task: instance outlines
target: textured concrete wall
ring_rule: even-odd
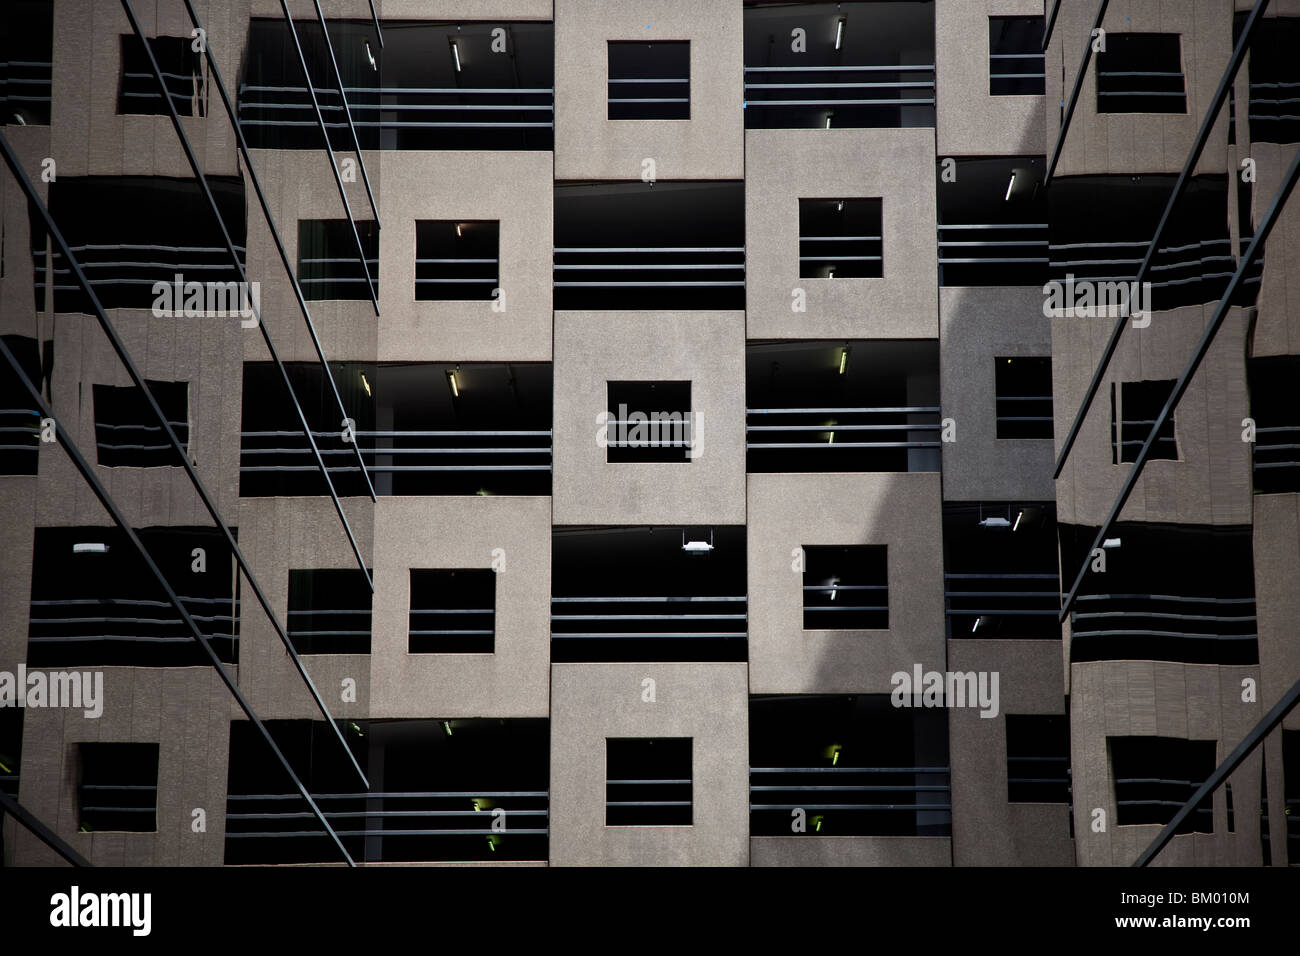
[[[1232,309],[1174,413],[1179,460],[1150,460],[1119,520],[1227,524],[1248,524],[1251,519],[1250,446],[1241,440],[1242,421],[1249,413],[1243,357],[1246,316],[1242,309]],[[1149,328],[1127,327],[1056,486],[1059,522],[1099,526],[1117,497],[1131,464],[1112,464],[1110,386],[1112,382],[1177,379],[1191,357],[1215,306],[1211,304],[1152,314]],[[1114,318],[1056,318],[1052,320],[1055,439],[1058,454],[1114,323]]]
[[[550,361],[551,353],[553,209],[552,160],[550,152],[420,151],[384,151],[379,158],[386,190],[381,205],[380,318],[378,322],[378,356],[381,361]],[[499,286],[504,297],[504,311],[495,311],[493,301],[415,301],[416,222],[423,220],[499,220]]]
[[[1250,356],[1259,357],[1300,353],[1300,271],[1290,267],[1300,253],[1300,204],[1288,202],[1275,222],[1267,243]],[[1251,143],[1248,156],[1256,161],[1256,177],[1253,186],[1251,216],[1253,222],[1259,223],[1278,189],[1294,152],[1295,146],[1266,143]]]
[[[1259,702],[1242,702],[1242,679],[1260,680],[1259,666],[1188,665],[1170,662],[1118,661],[1072,664],[1071,755],[1077,862],[1085,866],[1128,866],[1162,829],[1157,824],[1119,826],[1108,737],[1155,736],[1217,741],[1216,764],[1223,760],[1265,713]],[[1257,751],[1228,779],[1233,789],[1235,832],[1227,833],[1227,792],[1221,786],[1213,796],[1214,833],[1177,835],[1153,865],[1258,865],[1260,861],[1259,817],[1261,754]],[[1106,831],[1093,831],[1094,808],[1105,810]]]
[[[1065,698],[1059,682],[1061,647],[1058,641],[996,640],[948,640],[948,670],[955,672],[995,672],[999,674],[999,711],[996,717],[982,717],[978,709],[949,707],[949,758],[952,771],[953,863],[959,866],[1073,866],[1074,852],[1070,835],[1067,804],[1008,802],[1006,714],[1065,714]]]
[[[83,0],[55,3],[51,154],[61,176],[108,175],[143,175],[193,177],[179,139],[168,115],[122,115],[117,113],[117,97],[122,73],[120,35],[132,34],[130,23],[120,4]],[[194,7],[211,39],[210,49],[233,98],[246,36],[248,0],[197,0]],[[181,117],[181,122],[206,175],[234,175],[237,171],[236,137],[215,88],[208,95],[208,116]],[[193,27],[183,4],[157,0],[139,0],[132,4],[146,36],[190,36]]]
[[[654,159],[656,179],[738,179],[744,175],[743,81],[743,34],[741,3],[698,3],[693,0],[659,0],[650,6],[637,0],[555,0],[556,87],[555,92],[555,175],[557,180],[594,179],[625,180],[642,178],[642,159]],[[608,120],[608,40],[690,41],[690,120]]]
[[[1254,495],[1254,560],[1257,627],[1260,659],[1260,679],[1259,698],[1265,709],[1272,706],[1300,677],[1300,643],[1296,639],[1297,625],[1300,621],[1300,529],[1300,495],[1293,494]],[[1300,711],[1293,710],[1283,721],[1283,728],[1300,731]]]
[[[749,479],[749,512],[748,549],[751,688],[752,693],[890,693],[892,674],[921,662],[925,670],[941,669],[945,657],[941,509],[938,473],[832,475],[752,475]],[[806,545],[884,544],[887,548],[889,628],[882,630],[803,630],[803,574],[792,569],[793,550]]]
[[[1044,137],[1043,96],[990,96],[989,23],[990,16],[1042,16],[1045,8],[1039,0],[940,0],[935,5],[937,143],[939,155],[1016,155],[1042,152]]]
[[[356,559],[332,502],[328,497],[306,498],[248,498],[240,500],[240,545],[282,626],[288,627],[287,611],[290,570],[358,568]],[[241,591],[241,623],[240,660],[243,665],[241,689],[263,719],[296,718],[322,719],[319,710],[251,589],[245,582]],[[301,657],[304,667],[333,717],[363,718],[369,716],[371,656],[352,654],[311,654]],[[367,498],[341,498],[346,516],[366,563],[373,568],[373,506]],[[353,678],[356,702],[343,701],[343,678]]]
[[[744,524],[745,516],[744,314],[739,312],[558,312],[555,317],[553,493],[555,524]],[[693,425],[699,443],[697,456],[688,462],[607,463],[607,449],[598,443],[598,414],[606,412],[609,380],[690,381]]]
[[[947,837],[928,837],[882,836],[876,837],[783,836],[779,837],[755,837],[750,840],[751,866],[890,866],[931,867],[952,865],[952,840]]]
[[[937,268],[937,221],[933,131],[925,129],[847,129],[843,130],[750,130],[746,135],[745,204],[746,231],[747,333],[750,338],[934,338],[938,333]],[[883,274],[881,278],[802,279],[799,275],[799,203],[800,199],[880,198],[882,202]],[[806,312],[793,312],[793,289],[806,291]]]
[[[1232,51],[1232,10],[1220,0],[1186,0],[1173,4],[1152,0],[1117,0],[1109,5],[1101,27],[1109,33],[1180,33],[1187,108],[1184,114],[1097,113],[1096,104],[1096,55],[1092,54],[1055,175],[1180,172]],[[1060,126],[1061,104],[1068,102],[1083,57],[1097,8],[1095,3],[1063,0],[1047,54],[1047,85],[1044,106],[1046,121],[1046,152],[1050,155],[1055,148]],[[1226,167],[1227,107],[1225,102],[1195,173],[1222,172]]]
[[[749,863],[748,760],[748,703],[745,663],[637,663],[633,664],[552,664],[550,836],[550,859],[554,865],[674,865],[743,866]],[[606,739],[612,737],[692,737],[692,824],[688,826],[605,826]],[[655,703],[643,701],[643,679],[655,680]]]
[[[103,667],[104,710],[101,718],[88,719],[81,710],[28,708],[25,714],[19,802],[96,866],[219,866],[224,858],[226,771],[229,745],[230,695],[212,668],[155,669]],[[158,742],[159,746],[157,829],[151,832],[80,832],[77,788],[79,780],[79,742]],[[18,831],[13,856],[18,865],[63,865],[61,859],[26,830]],[[206,810],[206,833],[192,832],[193,809]]]
[[[1052,475],[1054,443],[1049,439],[997,439],[995,357],[1052,356],[1050,320],[1042,315],[1042,294],[1038,288],[948,287],[940,289],[942,408],[956,423],[956,441],[942,444],[944,499],[949,500],[1051,500],[1054,496]]]
[[[372,717],[532,717],[547,716],[550,606],[550,502],[544,498],[502,497],[381,498],[375,509],[376,558],[370,696]],[[491,568],[496,548],[504,552],[505,566],[496,577],[495,649],[493,654],[409,654],[410,568]]]

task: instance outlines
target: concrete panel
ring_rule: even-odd
[[[891,675],[921,663],[924,670],[943,670],[944,648],[943,558],[938,475],[930,473],[839,475],[751,475],[749,479],[749,519],[748,550],[751,692],[757,693],[891,693]],[[806,545],[884,544],[887,548],[889,628],[881,630],[803,630],[803,574],[793,569],[793,551]]]
[[[743,866],[749,863],[748,808],[748,701],[745,664],[738,663],[552,664],[550,852],[553,865],[680,865]],[[612,737],[692,737],[692,824],[688,826],[605,826],[606,739]],[[655,680],[656,700],[651,704],[642,700],[642,682],[647,676]]]
[[[952,865],[952,841],[946,837],[879,837],[784,836],[780,837],[755,837],[750,840],[751,866],[872,866],[936,867]]]
[[[555,7],[555,175],[558,180],[599,179],[616,180],[641,179],[644,159],[654,159],[656,179],[738,179],[744,176],[743,79],[743,35],[742,6],[737,3],[698,4],[692,0],[658,0],[651,9],[636,0],[557,0]],[[608,120],[608,41],[644,40],[651,41],[690,41],[690,120]]]
[[[370,699],[372,717],[545,717],[548,713],[548,681],[550,602],[550,505],[546,498],[497,497],[381,498],[375,509],[376,553]],[[491,568],[497,548],[504,552],[505,566],[497,574],[494,653],[488,654],[413,654],[408,651],[410,568]]]
[[[1040,0],[939,0],[935,6],[937,143],[939,155],[1016,155],[1042,152],[1044,135],[1044,96],[990,96],[989,23],[990,16],[1042,16],[1045,10]]]
[[[555,524],[743,524],[745,520],[745,475],[744,318],[742,312],[559,312],[555,319],[553,486]],[[686,462],[608,463],[607,448],[599,444],[600,414],[607,411],[607,383],[612,380],[689,381],[693,432],[697,443],[694,459]]]
[[[933,132],[925,129],[849,129],[841,130],[751,130],[746,133],[746,271],[748,337],[757,339],[860,338],[932,338],[937,336],[937,224]],[[799,199],[881,198],[882,202],[883,277],[864,279],[804,279],[799,276]],[[805,290],[806,312],[794,312],[794,289]]]
[[[552,160],[550,152],[387,151],[380,154],[386,190],[381,206],[383,251],[380,262],[380,308],[378,356],[380,361],[549,361],[551,356],[552,256],[553,233]],[[504,300],[504,311],[497,311],[493,301],[415,301],[416,221],[417,220],[499,220],[499,284]]]
[[[1257,629],[1259,645],[1260,675],[1259,700],[1264,709],[1270,708],[1300,677],[1300,643],[1296,639],[1297,627],[1300,623],[1300,530],[1300,494],[1255,495],[1254,558]],[[1283,721],[1283,728],[1300,731],[1300,711],[1293,711]]]
[[[1034,288],[949,287],[940,289],[942,407],[956,422],[956,441],[942,444],[945,500],[1051,500],[1055,495],[1053,479],[1054,451],[1052,439],[997,439],[995,357],[1044,357],[1052,355],[1050,320],[1043,316],[1042,292]]]

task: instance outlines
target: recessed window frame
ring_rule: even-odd
[[[672,826],[694,826],[694,739],[689,737],[609,737],[605,739],[605,823],[605,827]]]
[[[690,70],[691,40],[607,40],[607,120],[612,121],[689,121],[691,117]],[[650,48],[644,57],[654,63],[640,66],[634,62],[636,54],[641,47]],[[658,74],[651,77],[633,76],[638,71]],[[684,60],[685,76],[681,75]]]
[[[408,654],[491,654],[495,652],[497,599],[497,572],[489,568],[410,568],[409,573]]]
[[[802,586],[803,630],[886,630],[890,627],[889,598],[889,549],[887,544],[865,544],[861,545],[802,545],[803,563]]]
[[[998,440],[1052,439],[1054,435],[1054,423],[1051,356],[994,356],[995,418],[995,435]]]

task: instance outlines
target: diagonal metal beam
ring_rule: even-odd
[[[17,800],[0,791],[0,809],[8,812],[23,826],[73,866],[82,867],[91,867],[92,865],[56,833],[33,814],[19,804]]]
[[[1175,834],[1177,829],[1203,799],[1216,790],[1241,764],[1300,701],[1300,682],[1296,682],[1256,726],[1247,734],[1232,752],[1216,769],[1177,812],[1151,843],[1138,857],[1132,865],[1136,867],[1146,867]]]
[[[1192,357],[1176,382],[1170,395],[1156,419],[1107,517],[1100,527],[1062,604],[1059,620],[1064,621],[1072,608],[1083,580],[1089,569],[1092,553],[1099,548],[1132,492],[1147,462],[1157,436],[1182,397],[1208,351],[1225,318],[1250,266],[1260,252],[1300,176],[1300,150],[1297,150],[1279,188],[1274,196],[1200,340]]]
[[[166,85],[151,46],[145,37],[130,0],[120,0],[133,30],[146,51],[151,68],[168,109],[169,115],[196,181],[204,193],[240,279],[248,287],[247,276],[201,167],[170,96],[166,93]],[[268,350],[280,371],[296,410],[305,435],[312,450],[359,566],[373,593],[373,582],[361,552],[317,446],[309,424],[298,402],[286,369],[281,361],[261,316],[258,304],[250,299],[256,322]]]
[[[353,144],[365,188],[377,229],[382,229],[379,215],[350,108],[345,89],[324,15],[319,0],[313,0],[324,38]]]
[[[1209,107],[1203,119],[1198,133],[1164,209],[1155,233],[1148,247],[1135,280],[1139,287],[1146,280],[1176,204],[1185,191],[1207,143],[1213,127],[1248,51],[1255,30],[1271,0],[1258,0],[1251,12]],[[1106,346],[1080,406],[1075,415],[1056,462],[1053,478],[1059,478],[1087,414],[1101,386],[1105,374],[1129,318],[1128,305],[1126,301],[1112,330]]]
[[[7,361],[43,416],[55,422],[55,435],[70,459],[120,530],[124,533],[195,639],[227,688],[245,714],[256,727],[295,786],[350,866],[356,866],[334,829],[327,820],[263,724],[231,678],[229,673],[137,535],[65,429],[6,344],[0,338],[0,352]]]
[[[74,277],[90,301],[98,321],[131,379],[145,399],[185,470],[190,481],[214,522],[221,531],[262,607],[285,646],[301,677],[327,722],[333,727],[339,742],[361,780],[368,787],[365,776],[311,680],[288,636],[237,543],[230,528],[219,513],[212,496],[200,478],[165,415],[156,401],[122,340],[110,322],[97,295],[54,220],[20,165],[6,138],[0,132],[0,146],[7,164],[26,196],[31,207],[39,212],[59,252],[67,261]]]
[[[1052,6],[1050,11],[1047,15],[1041,45],[1041,51],[1045,53],[1048,48],[1062,0],[1052,0]]]
[[[329,159],[338,192],[353,234],[359,261],[376,316],[379,316],[379,306],[373,281],[370,275],[369,267],[334,154],[306,59],[297,30],[289,11],[286,0],[280,0],[281,5],[298,57],[306,85],[324,142],[324,149]]]
[[[369,6],[377,37],[380,48],[382,49],[384,45],[383,34],[374,4],[374,0],[369,0]]]
[[[286,273],[292,286],[314,347],[325,379],[329,384],[340,413],[346,419],[348,415],[319,338],[302,290],[277,227],[237,117],[237,113],[227,91],[212,51],[210,37],[204,48],[212,79],[218,91],[237,140],[237,144]],[[372,503],[376,500],[376,494],[358,444],[353,441],[352,446]],[[184,1],[195,29],[203,29],[191,0]]]
[[[1100,28],[1110,0],[1100,0],[1092,29],[1087,37],[1083,59],[1076,75],[1075,80],[1058,135],[1043,181],[1044,185],[1049,185],[1060,157],[1092,55],[1094,38],[1093,32]]]

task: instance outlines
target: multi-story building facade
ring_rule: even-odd
[[[0,175],[0,334],[23,374],[0,362],[0,668],[28,698],[0,709],[0,788],[95,865],[392,862],[775,865],[1128,865],[1300,677],[1299,311],[1289,302],[1300,211],[1271,201],[1287,181],[1300,130],[1290,105],[1300,74],[1284,51],[1300,27],[1300,3],[1276,0],[1256,24],[1248,0],[1112,1],[1006,0],[799,3],[662,0],[374,0],[201,0],[11,0],[5,11],[0,101],[13,168]],[[1284,865],[1299,853],[1300,715],[1290,715],[1180,827],[1159,863]],[[74,444],[189,616],[183,616],[73,461]],[[7,815],[4,864],[46,864],[56,852]],[[80,708],[29,695],[31,673],[82,675]],[[1215,95],[1243,32],[1249,49],[1220,109]],[[1261,264],[1244,253],[1262,225],[1273,228]],[[312,792],[333,838],[295,787]]]

